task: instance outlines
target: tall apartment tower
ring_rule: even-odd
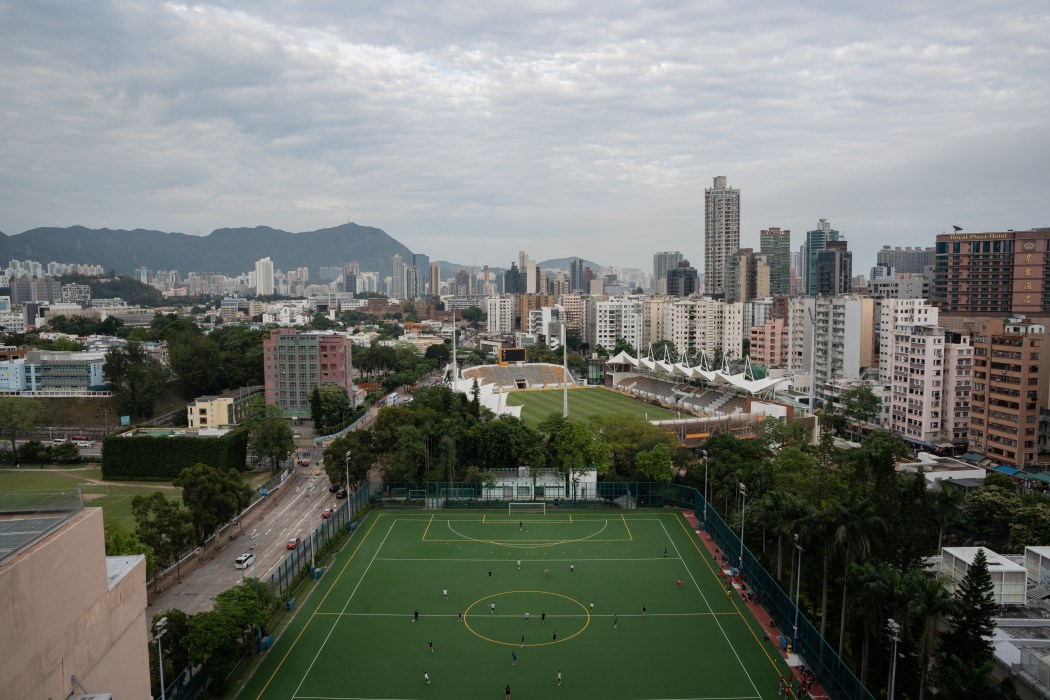
[[[744,248],[728,256],[725,272],[725,300],[730,301],[738,301],[743,302],[770,296],[770,270],[767,259],[764,255],[756,254],[752,248]]]
[[[787,296],[791,294],[791,257],[790,230],[782,230],[776,227],[771,227],[760,232],[760,253],[765,256],[770,272],[770,294],[774,296]]]
[[[437,296],[441,294],[441,288],[440,265],[438,262],[431,262],[429,266],[429,290],[430,294]]]
[[[984,455],[998,463],[1020,469],[1036,464],[1039,436],[1040,407],[1047,405],[1047,380],[1050,375],[1050,364],[1041,358],[1049,343],[1045,325],[1030,322],[1022,317],[1007,318],[991,319],[980,324],[973,337],[973,373],[970,402],[969,451]]]
[[[720,296],[725,295],[725,269],[727,256],[734,254],[740,249],[740,190],[727,187],[725,176],[715,176],[712,188],[705,188],[705,264],[704,268],[705,290],[708,294]]]
[[[274,294],[274,268],[273,263],[269,257],[257,261],[255,265],[256,296],[266,296]]]
[[[885,244],[877,254],[877,264],[887,266],[893,273],[923,273],[927,267],[935,265],[935,247],[891,247]]]
[[[818,252],[816,258],[816,294],[820,296],[832,296],[850,292],[852,285],[852,253],[848,251],[847,242],[843,240],[827,242],[824,249]]]
[[[806,280],[806,294],[812,296],[818,295],[817,257],[820,251],[825,250],[831,241],[839,241],[841,235],[839,231],[831,228],[830,223],[825,219],[819,219],[817,228],[806,233],[806,241],[803,247],[803,253],[804,276]]]

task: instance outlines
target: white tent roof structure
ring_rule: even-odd
[[[651,357],[643,358],[636,358],[623,351],[606,361],[606,365],[628,365],[649,371],[654,377],[675,381],[681,378],[699,380],[717,388],[734,388],[750,395],[762,394],[770,391],[779,384],[788,381],[788,377],[749,379],[747,370],[734,374],[729,371],[728,362],[723,361],[723,367],[716,369],[710,369],[710,361],[705,354],[701,353],[699,365],[691,367],[687,362],[681,361],[672,365],[667,359],[657,360]]]

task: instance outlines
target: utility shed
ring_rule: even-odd
[[[1026,568],[1019,564],[986,548],[974,547],[947,547],[942,549],[941,572],[949,581],[949,585],[952,591],[961,583],[978,552],[983,548],[987,559],[989,572],[993,583],[993,595],[996,603],[1002,605],[1022,605],[1026,603]]]

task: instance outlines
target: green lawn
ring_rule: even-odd
[[[570,389],[568,393],[569,403],[569,417],[573,419],[588,419],[597,415],[621,414],[642,417],[648,420],[665,420],[679,417],[676,412],[631,398],[600,387]],[[522,420],[531,426],[537,425],[551,413],[561,414],[563,407],[563,391],[553,390],[513,391],[506,396],[507,406],[524,406],[521,415]]]
[[[558,698],[566,700],[708,699],[771,700],[777,696],[777,677],[785,666],[737,595],[727,595],[696,535],[680,514],[670,511],[550,512],[545,515],[468,512],[413,513],[372,512],[269,651],[238,697],[249,699],[427,699],[500,698],[508,683],[515,698]],[[560,670],[564,685],[555,683]]]
[[[88,468],[67,468],[49,467],[44,469],[30,468],[0,470],[0,493],[13,492],[22,494],[77,490],[79,484],[84,495],[84,506],[102,507],[105,520],[116,524],[128,533],[134,531],[135,524],[131,514],[131,502],[135,495],[145,495],[160,490],[172,498],[181,498],[181,490],[168,483],[159,482],[96,484],[102,481],[101,469],[96,467]]]

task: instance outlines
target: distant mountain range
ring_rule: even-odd
[[[218,229],[205,236],[140,229],[130,230],[90,229],[82,226],[35,228],[10,237],[0,232],[0,261],[31,259],[45,264],[49,262],[96,264],[126,275],[141,267],[156,270],[176,270],[183,275],[190,272],[236,275],[252,270],[257,259],[269,256],[277,269],[288,270],[306,266],[314,277],[321,266],[330,266],[356,260],[364,271],[378,271],[381,277],[389,275],[392,255],[399,254],[409,262],[413,252],[381,229],[350,223],[335,227],[295,233],[268,227]],[[538,262],[540,268],[568,270],[572,257]],[[451,278],[462,265],[440,260],[442,278]],[[602,269],[595,262],[583,261],[594,270]],[[501,274],[505,268],[491,267],[494,273]]]
[[[61,228],[37,228],[12,236],[0,236],[0,261],[31,259],[45,264],[50,261],[93,264],[125,274],[144,266],[153,270],[177,270],[183,275],[190,271],[219,273],[233,275],[253,270],[256,260],[269,256],[277,269],[286,270],[307,266],[315,276],[320,266],[338,265],[354,260],[359,262],[362,270],[379,271],[383,275],[389,274],[391,257],[396,254],[411,260],[412,251],[380,229],[350,223],[335,227],[306,232],[294,233],[267,227],[218,229],[206,236],[138,229],[133,230],[90,229],[80,226]]]

